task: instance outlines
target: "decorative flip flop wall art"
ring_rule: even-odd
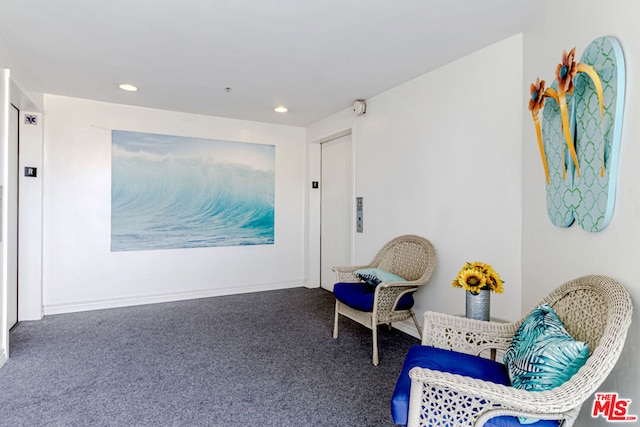
[[[537,79],[530,89],[531,95],[528,106],[533,118],[546,181],[546,196],[548,216],[552,223],[559,227],[570,227],[575,221],[584,230],[592,232],[602,231],[610,222],[613,214],[624,102],[625,82],[625,68],[623,52],[617,38],[606,36],[595,39],[584,51],[578,63],[574,60],[575,48],[568,52],[563,52],[562,62],[557,66],[554,81],[548,89],[544,80]]]

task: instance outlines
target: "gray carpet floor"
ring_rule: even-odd
[[[380,366],[374,367],[371,362],[371,334],[369,330],[341,316],[339,340],[332,339],[334,299],[332,293],[319,289],[291,289],[51,316],[39,321],[21,322],[10,334],[10,359],[0,370],[0,426],[34,426],[392,426],[390,398],[406,352],[418,340],[395,329],[379,327]]]

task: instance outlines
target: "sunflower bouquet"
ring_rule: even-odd
[[[491,265],[480,262],[467,263],[460,271],[452,283],[453,287],[462,288],[476,295],[482,290],[490,290],[500,294],[504,291],[503,282],[499,275]]]

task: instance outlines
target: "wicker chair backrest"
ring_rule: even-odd
[[[609,277],[597,275],[591,275],[579,278],[566,283],[549,294],[541,303],[548,303],[553,307],[569,333],[576,339],[587,343],[589,347],[589,357],[585,365],[568,381],[558,388],[558,392],[574,400],[576,412],[585,400],[594,393],[610,373],[621,354],[632,319],[633,305],[629,294],[623,286]]]
[[[436,262],[436,256],[435,249],[428,240],[419,236],[411,235],[404,235],[396,238],[387,243],[378,253],[372,262],[376,267],[390,272],[410,281],[418,281],[422,284],[426,283],[432,275]]]
[[[631,321],[632,305],[630,297],[625,288],[617,282],[607,277],[601,276],[587,276],[566,283],[548,295],[541,303],[549,303],[562,321],[568,332],[576,339],[588,343],[590,356],[602,342],[603,337],[624,342],[624,337],[619,340],[621,332],[626,335],[626,329]]]

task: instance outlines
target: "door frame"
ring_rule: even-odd
[[[9,136],[7,149],[2,153],[8,156],[3,166],[7,168],[4,180],[7,190],[3,196],[5,207],[3,205],[3,214],[7,212],[7,234],[2,237],[7,242],[3,242],[3,264],[6,264],[7,272],[3,277],[6,282],[6,293],[7,303],[5,307],[7,311],[7,327],[9,331],[19,323],[19,278],[18,274],[19,252],[19,165],[20,129],[20,122],[21,112],[19,107],[10,102],[9,107]],[[9,313],[14,310],[15,319],[9,317]],[[8,298],[11,292],[16,298]],[[10,311],[9,304],[14,305]]]
[[[320,284],[324,289],[332,290],[335,276],[333,272],[328,272],[329,267],[337,265],[350,265],[353,257],[353,242],[352,238],[354,230],[353,221],[354,216],[353,185],[349,185],[345,188],[341,185],[344,178],[351,184],[353,183],[353,156],[352,147],[353,143],[350,131],[349,132],[332,138],[327,138],[320,144],[321,152],[320,209]],[[335,202],[325,201],[326,196],[325,189],[332,181],[334,192],[337,188],[340,199],[338,206]],[[335,229],[330,234],[328,229],[340,223],[340,228],[344,227],[345,236],[335,235]],[[325,208],[329,206],[345,210],[337,217],[328,213]],[[332,250],[337,249],[346,259],[341,256],[333,260],[330,266],[324,256],[329,258],[336,253]],[[338,166],[328,171],[328,175],[325,175],[325,167],[327,167],[329,158],[338,163],[329,166]],[[335,156],[335,149],[339,152],[338,156],[347,155],[348,159],[341,159]],[[331,176],[334,171],[341,180],[337,181]],[[337,238],[341,241],[338,247],[332,241]],[[325,278],[325,273],[330,276]],[[343,168],[349,169],[344,172]],[[345,172],[344,176],[340,175]]]
[[[2,236],[0,259],[1,268],[0,287],[1,292],[0,299],[0,367],[4,364],[9,356],[9,340],[7,310],[7,268],[4,259],[6,253],[8,249],[6,241],[6,237],[8,229],[7,219],[6,196],[7,192],[6,183],[8,176],[7,166],[8,162],[9,124],[10,90],[9,80],[10,74],[9,69],[0,69],[0,153],[2,177],[0,181],[2,206],[0,206],[1,218],[0,224]]]
[[[29,201],[29,215],[23,220],[19,207],[20,237],[19,248],[18,285],[19,299],[18,320],[37,320],[42,318],[42,202],[43,126],[42,122],[43,98],[36,101],[10,78],[11,74],[9,69],[0,68],[0,131],[0,147],[3,166],[2,190],[5,201],[7,192],[6,186],[8,169],[6,165],[8,157],[8,114],[12,104],[16,106],[20,112],[19,117],[19,128],[21,151],[26,148],[24,157],[20,152],[21,163],[18,167],[18,173],[28,160],[28,165],[38,167],[40,171],[37,178],[29,178],[29,185],[16,184],[25,189],[25,199]],[[3,260],[0,282],[0,368],[9,357],[9,337],[7,313],[7,275],[6,264]],[[2,218],[0,226],[5,237],[9,227],[18,227],[18,224],[7,224],[7,206],[1,206]],[[36,123],[24,124],[24,114],[36,115]],[[4,257],[7,250],[6,239],[1,242],[3,250],[0,257]],[[22,234],[23,227],[29,230],[29,235]],[[18,177],[21,182],[24,177]],[[30,256],[23,256],[26,252]],[[18,196],[22,199],[23,193]]]
[[[321,266],[320,262],[321,246],[321,205],[320,190],[313,188],[312,183],[321,181],[321,144],[351,134],[351,199],[355,208],[356,168],[355,158],[357,142],[354,127],[348,127],[339,131],[331,133],[321,138],[313,140],[308,144],[309,171],[307,175],[309,188],[308,207],[308,239],[307,276],[307,287],[312,288],[320,287]],[[350,253],[350,264],[354,264],[355,240],[355,225],[356,213],[354,207],[351,211]]]

